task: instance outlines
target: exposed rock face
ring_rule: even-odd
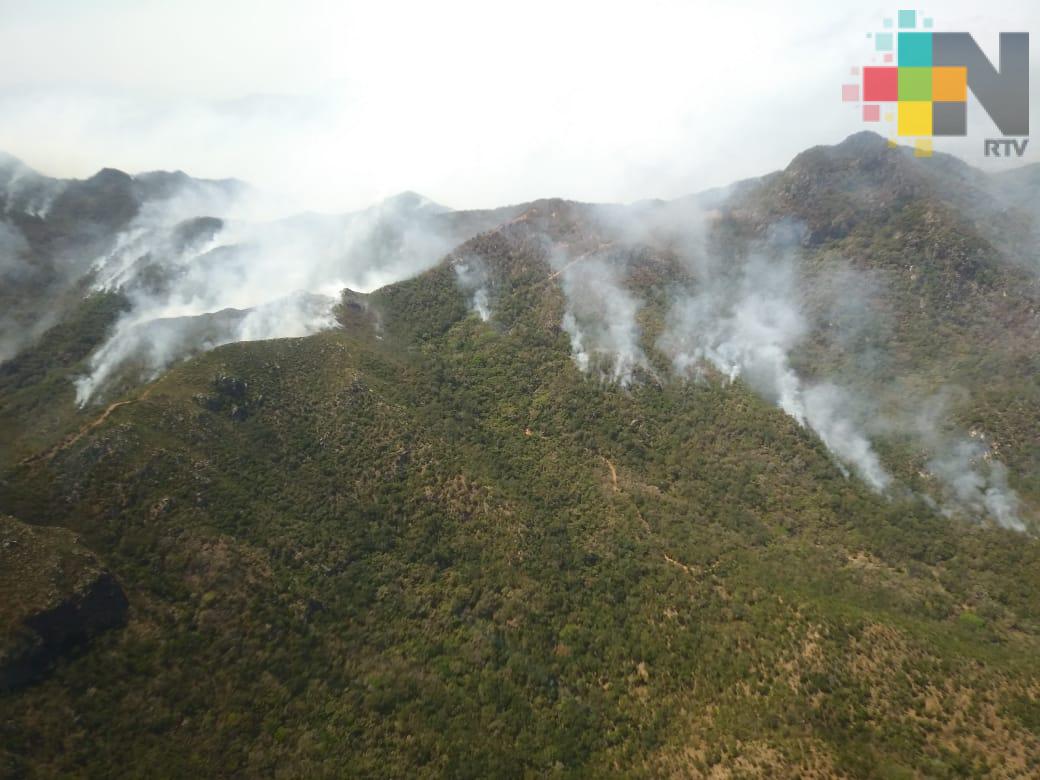
[[[104,570],[95,555],[85,548],[74,533],[65,529],[29,526],[11,517],[0,515],[0,690],[22,686],[40,677],[58,657],[102,631],[125,624],[128,602],[121,587],[112,574]]]

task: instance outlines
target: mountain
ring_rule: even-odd
[[[76,306],[89,286],[94,263],[110,251],[142,215],[155,208],[174,209],[174,203],[190,210],[220,208],[222,203],[245,196],[250,190],[242,182],[197,180],[180,173],[155,172],[132,176],[114,169],[103,169],[87,180],[59,180],[43,176],[7,154],[0,158],[0,282],[0,328],[0,360],[9,359]]]
[[[381,776],[1034,776],[1040,765],[1040,563],[1039,266],[1029,251],[1034,215],[1009,201],[1009,184],[942,155],[923,160],[868,133],[802,153],[784,170],[708,195],[618,207],[549,199],[488,212],[447,212],[411,195],[367,213],[248,225],[245,241],[221,227],[172,261],[170,235],[149,245],[151,275],[136,271],[76,302],[62,320],[0,368],[0,509],[18,529],[72,536],[127,597],[126,617],[49,656],[41,677],[2,696],[0,766],[5,774]],[[255,285],[245,267],[270,256],[273,268],[307,264],[309,280],[398,278],[342,292],[311,335],[220,343],[205,335],[249,316],[236,308],[190,314],[188,359],[153,360],[148,347],[168,339],[112,340],[163,318],[129,320],[195,277]],[[128,364],[79,407],[75,383],[96,373],[96,355],[129,343]],[[1025,174],[1013,184],[1019,200],[1035,186]]]

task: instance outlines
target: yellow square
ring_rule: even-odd
[[[890,138],[889,140],[888,138],[888,148],[898,148],[898,141],[895,139]]]
[[[932,101],[898,101],[897,135],[902,136],[932,136]]]
[[[932,95],[934,101],[947,102],[963,102],[967,100],[967,67],[934,67],[932,78]]]
[[[884,121],[889,123],[893,121],[895,117],[893,113],[891,112],[886,112],[884,115]]]
[[[914,142],[914,157],[931,157],[933,152],[933,138],[917,138]]]

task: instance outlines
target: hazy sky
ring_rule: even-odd
[[[841,87],[853,65],[869,64],[873,53],[866,35],[904,6],[934,17],[936,30],[969,30],[995,62],[998,30],[1032,32],[1033,127],[1039,128],[1040,2],[959,0],[922,6],[835,2],[595,2],[462,0],[353,2],[312,0],[176,0],[0,0],[0,147],[51,176],[87,176],[105,165],[131,171],[180,168],[200,177],[242,177],[263,188],[290,194],[307,207],[329,210],[351,209],[408,188],[454,207],[483,207],[553,195],[601,202],[682,195],[782,167],[800,150],[865,128],[856,108],[840,103]],[[967,141],[940,145],[980,165],[983,138],[1000,136],[977,104],[968,107],[973,131]],[[1040,160],[1040,148],[1029,149],[1029,161]]]

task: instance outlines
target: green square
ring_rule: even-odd
[[[898,97],[900,101],[930,101],[932,97],[932,69],[927,67],[898,67]]]

